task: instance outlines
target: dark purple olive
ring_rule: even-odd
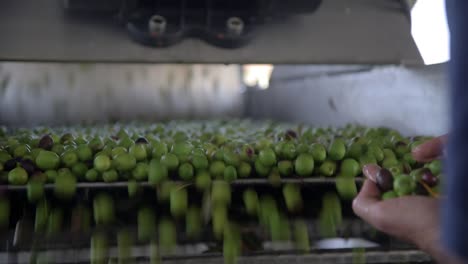
[[[48,135],[46,135],[42,137],[39,142],[38,147],[43,149],[46,150],[51,150],[53,146],[54,143],[52,138]]]
[[[386,192],[392,190],[393,188],[393,176],[391,172],[389,170],[385,169],[381,169],[377,174],[376,181],[377,181],[377,185],[382,192]]]
[[[3,166],[4,166],[4,171],[10,171],[17,167],[17,161],[14,159],[10,159],[5,162]]]
[[[148,142],[148,140],[147,139],[143,137],[139,137],[136,141],[137,144],[147,144]]]
[[[286,133],[286,139],[293,139],[297,138],[297,133],[295,131],[291,130],[287,130]]]
[[[29,159],[25,159],[20,162],[20,166],[31,176],[36,170],[36,167],[33,161]]]
[[[438,178],[432,174],[433,173],[429,170],[425,170],[422,175],[421,178],[422,181],[430,187],[432,187],[436,186],[438,182]]]
[[[247,156],[250,158],[254,155],[254,150],[252,148],[248,147],[247,147],[245,151],[246,151]]]

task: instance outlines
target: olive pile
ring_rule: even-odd
[[[416,162],[411,155],[411,149],[430,137],[407,138],[393,130],[385,128],[368,128],[352,125],[336,129],[243,120],[227,121],[192,122],[178,121],[155,124],[139,124],[51,128],[39,127],[32,129],[0,129],[0,181],[8,187],[26,185],[28,202],[35,204],[35,231],[53,234],[63,230],[64,212],[59,206],[51,206],[51,200],[76,201],[80,183],[107,183],[126,182],[128,199],[136,199],[141,196],[143,184],[156,187],[156,202],[167,205],[168,211],[162,214],[144,202],[138,208],[136,219],[138,241],[150,242],[166,252],[174,248],[177,240],[176,223],[184,222],[184,231],[188,237],[199,237],[205,224],[210,222],[212,235],[223,243],[223,252],[227,262],[232,263],[241,252],[243,243],[240,225],[231,218],[235,190],[231,183],[241,179],[265,179],[265,183],[281,191],[281,197],[260,193],[252,186],[241,191],[241,212],[258,221],[273,241],[295,240],[298,249],[306,251],[310,247],[306,221],[290,218],[305,208],[300,184],[281,181],[285,179],[302,179],[314,177],[335,177],[337,191],[342,199],[352,199],[357,193],[355,178],[361,175],[361,167],[366,164],[378,164],[384,168],[379,174],[378,185],[385,193],[383,199],[415,193],[436,192],[440,170],[440,161],[423,164]],[[72,221],[78,219],[82,230],[90,230],[94,227],[115,223],[118,204],[112,195],[103,191],[92,196],[92,204],[76,206],[71,215]],[[319,219],[323,236],[333,236],[342,220],[340,199],[335,193],[328,193],[323,198]],[[93,259],[105,260],[103,250],[107,247],[106,235],[95,232],[91,242]],[[11,204],[5,195],[0,201],[0,226],[9,226]],[[132,240],[127,230],[118,233],[117,240],[125,255]],[[54,186],[52,198],[43,188],[48,182]],[[192,195],[194,191],[203,197],[199,203]]]
[[[0,130],[0,170],[1,180],[11,185],[25,185],[31,179],[54,183],[56,179],[71,175],[78,182],[110,182],[134,180],[159,184],[166,180],[193,181],[202,185],[207,182],[207,178],[231,181],[241,178],[267,178],[273,184],[278,182],[281,178],[321,176],[354,177],[360,175],[362,164],[378,164],[396,174],[407,173],[422,166],[414,161],[409,151],[428,137],[405,138],[396,131],[384,128],[366,128],[358,126],[347,126],[339,129],[323,128],[313,128],[263,122],[237,121],[185,122],[180,121],[157,124],[112,125],[99,127],[71,127],[51,129],[47,128]]]
[[[440,186],[439,182],[441,169],[441,160],[436,160],[426,165],[422,168],[415,169],[408,174],[402,173],[394,175],[389,170],[382,168],[378,173],[376,179],[378,188],[383,192],[382,197],[383,200],[412,194],[427,195],[438,197]]]

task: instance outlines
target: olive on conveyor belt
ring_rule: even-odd
[[[287,241],[303,252],[310,251],[311,240],[309,224],[317,223],[318,235],[329,238],[339,235],[349,208],[344,208],[358,193],[363,165],[372,164],[382,167],[375,178],[382,195],[382,201],[408,195],[437,195],[442,181],[442,162],[438,160],[425,163],[414,161],[410,150],[431,137],[408,138],[389,128],[370,128],[354,125],[337,128],[314,127],[302,125],[244,120],[214,121],[174,121],[155,123],[112,124],[6,130],[0,134],[0,180],[7,191],[0,193],[0,228],[11,228],[19,215],[32,216],[35,232],[45,234],[51,239],[63,232],[88,233],[94,232],[91,239],[91,263],[106,263],[115,261],[126,263],[132,256],[132,245],[137,242],[150,244],[151,263],[158,263],[164,255],[173,253],[179,239],[184,240],[212,239],[219,244],[218,251],[223,251],[226,263],[233,263],[247,250],[244,233],[251,228],[243,222],[261,225],[263,234],[252,244],[261,245],[267,240],[274,243]],[[118,254],[110,254],[111,241],[117,245]],[[318,191],[316,183],[322,184],[324,192]],[[312,214],[318,217],[317,221],[309,221]]]
[[[411,156],[411,149],[428,137],[418,137],[418,142],[402,136],[396,131],[385,128],[369,128],[352,125],[341,128],[316,128],[291,124],[264,122],[256,122],[245,120],[226,121],[175,121],[154,124],[142,123],[107,125],[61,127],[20,130],[11,129],[0,137],[0,169],[4,172],[12,172],[10,176],[10,184],[23,185],[27,183],[24,170],[29,177],[37,172],[45,173],[49,182],[55,182],[57,172],[65,168],[69,169],[78,182],[86,182],[147,181],[156,186],[167,180],[197,181],[201,188],[206,188],[208,183],[206,173],[213,179],[231,181],[251,177],[264,178],[275,186],[287,177],[348,176],[353,177],[361,175],[361,167],[366,164],[377,164],[391,171],[393,175],[410,174],[414,170],[426,166],[437,179],[441,172],[441,161],[434,161],[426,164],[416,163]],[[426,176],[427,184],[434,187],[436,179]],[[24,171],[16,168],[21,167]]]
[[[38,147],[43,149],[46,150],[51,150],[54,143],[53,139],[48,135],[44,135],[40,140],[38,144]]]

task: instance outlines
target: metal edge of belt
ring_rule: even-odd
[[[336,184],[336,178],[312,178],[295,178],[281,179],[281,183],[293,183],[309,185],[316,184],[314,185],[327,184]],[[124,181],[117,182],[108,183],[102,182],[81,182],[77,183],[77,188],[80,189],[108,188],[125,188],[128,186],[128,182]],[[239,179],[232,182],[231,181],[231,185],[272,185],[267,179]],[[27,185],[1,185],[0,190],[27,190]],[[148,182],[139,182],[139,185],[143,187],[154,187],[155,185]],[[43,185],[45,189],[54,189],[54,183],[48,183]],[[355,179],[355,183],[359,184],[363,183],[365,179],[360,177]],[[189,184],[189,182],[179,181],[173,181],[176,183],[185,184],[185,183]]]
[[[425,253],[418,250],[397,250],[393,251],[371,250],[357,253],[350,250],[345,252],[330,252],[320,253],[294,254],[283,252],[264,255],[248,256],[241,256],[238,262],[251,264],[268,263],[274,264],[277,263],[354,263],[353,260],[359,259],[368,263],[429,263],[432,259]],[[5,252],[0,254],[0,262],[5,263],[30,263],[32,254],[38,254],[46,257],[46,259],[54,261],[58,263],[85,263],[90,261],[90,250],[86,249],[72,250],[53,250],[45,252],[30,252],[24,251],[15,253]],[[223,258],[221,253],[196,256],[192,255],[177,257],[170,256],[161,258],[165,263],[203,263],[207,264],[214,263],[223,263]],[[133,247],[132,259],[144,261],[148,261],[150,257],[150,251],[149,246]],[[111,247],[108,255],[109,259],[115,259],[118,255],[118,251],[117,247]]]

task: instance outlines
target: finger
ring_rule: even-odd
[[[422,144],[414,148],[412,151],[413,158],[418,161],[423,162],[431,161],[441,156],[443,151],[444,146],[447,140],[447,135],[437,137]]]
[[[366,180],[363,185],[359,193],[353,202],[352,206],[355,213],[360,217],[366,221],[372,224],[374,220],[371,212],[375,206],[380,202],[380,197],[381,193],[375,183],[370,180]]]
[[[377,183],[377,176],[378,172],[382,169],[377,165],[373,164],[366,164],[368,165],[364,165],[362,170],[367,179],[371,180],[372,182]]]

